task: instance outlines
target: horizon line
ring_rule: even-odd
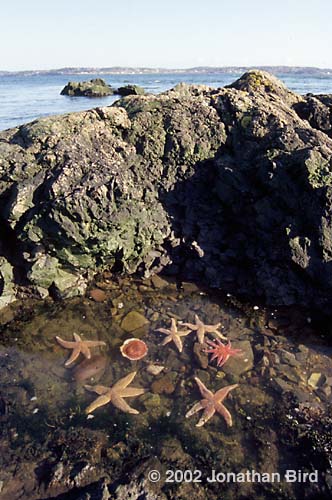
[[[218,66],[202,65],[177,68],[158,66],[121,66],[117,65],[109,66],[66,66],[54,68],[42,69],[5,70],[0,69],[0,73],[15,73],[38,72],[47,72],[87,70],[126,70],[160,72],[160,71],[177,72],[181,72],[200,69],[220,70],[225,69],[231,70],[242,69],[262,69],[266,68],[275,69],[281,68],[288,69],[304,69],[331,72],[332,68],[313,66],[275,64],[273,65],[265,64],[259,65],[232,65]]]

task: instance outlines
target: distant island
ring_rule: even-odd
[[[277,76],[288,74],[293,74],[295,75],[304,73],[308,75],[319,76],[325,76],[332,75],[332,69],[311,67],[287,66],[234,66],[216,67],[202,66],[182,69],[152,68],[141,67],[139,68],[113,66],[115,67],[70,67],[47,70],[0,71],[0,76],[11,75],[21,75],[25,76],[42,74],[43,75],[54,75],[101,74],[175,74],[193,73],[202,74],[208,73],[223,74],[241,74],[252,69],[257,69],[267,71]]]

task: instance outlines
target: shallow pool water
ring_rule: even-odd
[[[317,326],[305,311],[290,309],[266,310],[211,290],[203,290],[190,283],[179,284],[156,277],[145,281],[102,276],[86,296],[61,302],[35,301],[14,304],[2,312],[0,318],[0,425],[0,499],[91,498],[190,499],[194,494],[197,499],[294,498],[329,498],[331,494],[331,429],[332,348],[328,343],[328,332]],[[166,336],[157,329],[169,329],[173,317],[180,331],[189,329],[183,323],[195,323],[195,314],[208,326],[220,323],[219,330],[241,354],[232,356],[220,368],[206,351],[208,347],[199,343],[196,330],[182,337],[183,349],[181,353],[173,341],[161,346]],[[133,371],[137,373],[128,387],[145,388],[145,393],[124,399],[138,414],[123,412],[112,400],[87,415],[86,408],[99,396],[84,385],[110,387]],[[232,416],[233,426],[227,426],[225,419],[216,412],[202,427],[197,427],[202,411],[186,418],[186,413],[202,398],[195,377],[213,393],[226,386],[238,384],[222,402]],[[91,359],[87,360],[82,354],[68,367],[64,366],[72,351],[61,346],[55,336],[71,342],[75,331],[84,340],[103,341],[105,346],[91,348]],[[120,347],[128,338],[139,338],[148,345],[148,354],[139,361],[131,361],[121,354]],[[204,338],[214,342],[217,334],[207,333]]]

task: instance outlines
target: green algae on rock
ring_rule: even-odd
[[[65,95],[77,97],[77,96],[92,97],[102,97],[112,95],[114,94],[114,90],[104,80],[100,78],[96,78],[89,81],[80,82],[76,82],[70,81],[62,90],[60,94]]]
[[[129,84],[122,87],[120,87],[114,92],[117,94],[122,95],[120,96],[137,95],[141,95],[145,94],[145,92],[143,88],[137,85]]]

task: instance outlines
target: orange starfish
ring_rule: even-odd
[[[91,359],[91,354],[90,349],[91,347],[106,346],[106,343],[102,341],[98,341],[82,340],[78,334],[74,333],[73,335],[75,340],[73,341],[66,341],[57,336],[56,337],[57,342],[63,347],[68,349],[72,349],[73,351],[71,355],[67,361],[66,360],[65,366],[68,366],[75,361],[78,357],[81,352],[87,359]]]
[[[224,344],[218,339],[213,341],[207,340],[206,343],[211,347],[203,351],[209,354],[212,354],[210,361],[217,359],[217,366],[220,367],[224,365],[231,356],[242,355],[243,351],[240,349],[233,349],[229,340],[228,344]]]
[[[129,397],[134,397],[142,394],[146,391],[142,388],[127,387],[132,381],[136,375],[137,372],[132,372],[125,377],[119,380],[111,387],[107,387],[99,385],[93,386],[85,385],[85,389],[96,393],[100,396],[95,401],[90,404],[86,410],[87,415],[96,409],[110,402],[116,407],[124,412],[132,414],[138,414],[139,412],[135,409],[131,407],[125,402],[124,398]]]
[[[195,324],[189,323],[183,323],[183,326],[185,326],[189,328],[193,331],[197,331],[197,335],[198,341],[200,344],[204,344],[204,340],[205,334],[209,333],[213,333],[217,336],[222,339],[227,340],[225,336],[218,330],[220,328],[221,324],[222,323],[218,323],[214,325],[205,325],[199,318],[197,314],[195,314]]]
[[[222,403],[227,396],[230,391],[238,387],[238,384],[231,385],[224,387],[220,389],[214,394],[209,390],[206,387],[201,380],[197,377],[195,377],[195,380],[198,385],[200,392],[203,397],[203,399],[194,405],[186,414],[186,418],[190,417],[199,411],[204,410],[203,414],[199,421],[196,425],[196,427],[202,427],[217,411],[224,418],[228,426],[232,426],[232,417],[230,413],[227,409]]]
[[[180,331],[178,331],[176,323],[176,321],[173,317],[171,320],[171,327],[170,329],[160,328],[155,331],[157,331],[167,335],[167,336],[163,341],[161,345],[165,345],[173,341],[175,344],[180,353],[182,352],[183,348],[181,337],[188,335],[190,332],[190,330]]]

